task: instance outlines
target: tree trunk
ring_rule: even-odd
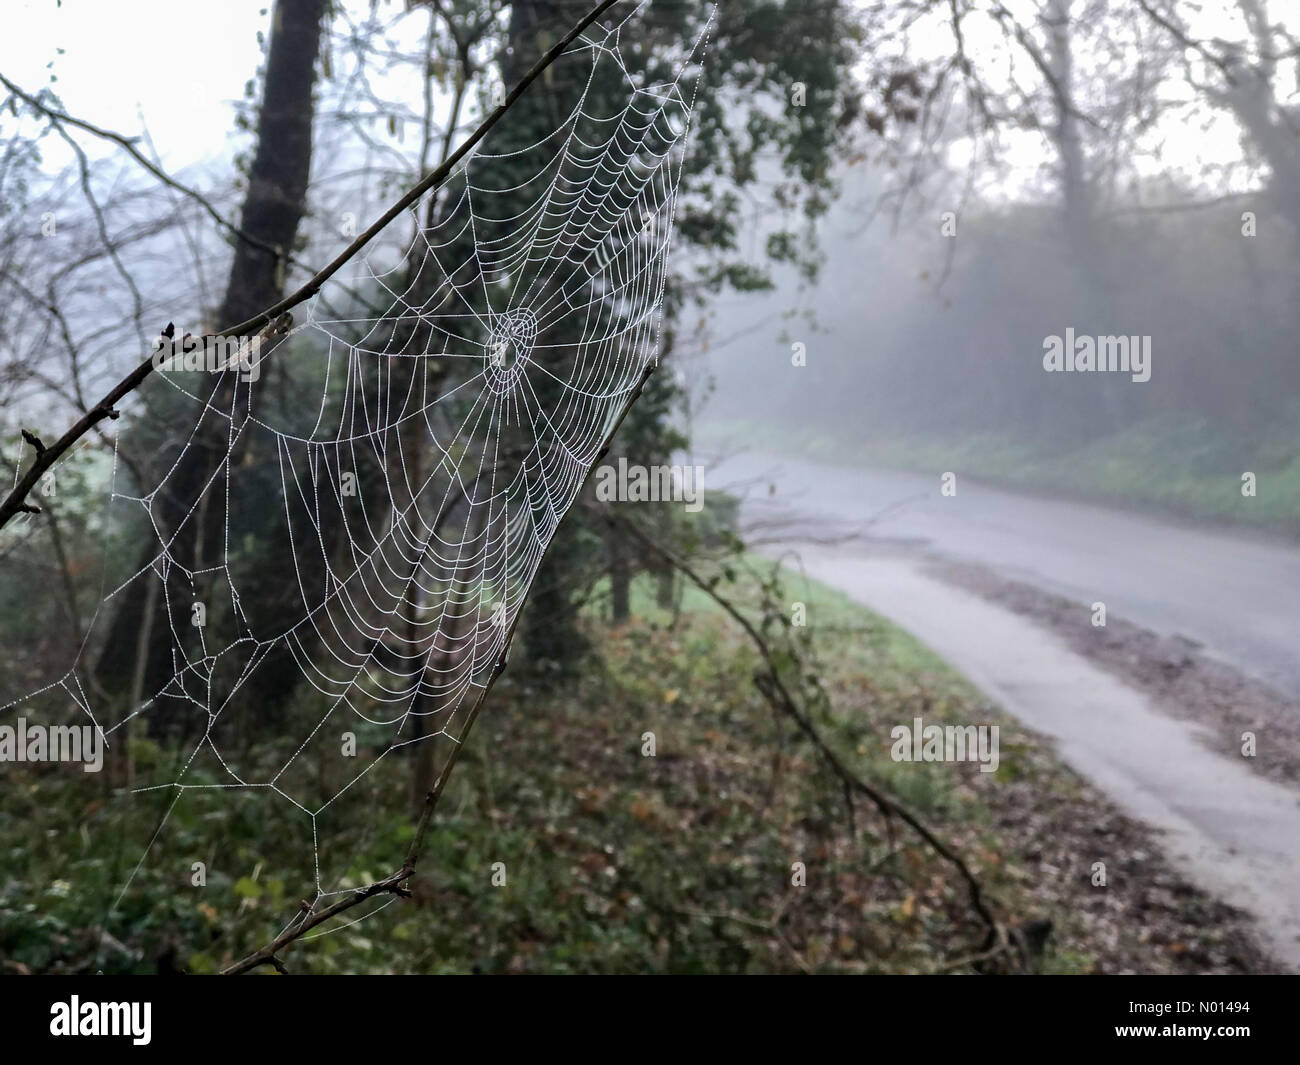
[[[630,567],[626,544],[613,525],[608,525],[606,532],[606,542],[609,561],[609,575],[611,590],[611,621],[616,625],[626,621],[630,615]]]
[[[241,218],[241,231],[255,240],[289,253],[305,208],[312,148],[315,70],[327,0],[275,0],[263,98],[258,111],[258,141]],[[165,596],[149,597],[152,580],[137,579],[123,592],[95,670],[105,691],[126,697],[137,675],[146,700],[158,692],[173,672],[170,629]],[[198,543],[219,544],[226,511],[222,505],[205,507],[202,530],[194,512],[207,483],[226,456],[226,429],[210,414],[159,492],[152,511],[165,537],[179,529],[169,554],[184,564],[190,564]],[[277,302],[283,295],[285,280],[284,259],[242,239],[237,243],[217,328],[242,322]],[[230,405],[234,392],[233,373],[211,401],[218,409]],[[158,544],[151,538],[142,551],[138,568],[149,566],[158,554]],[[139,634],[145,630],[152,632],[139,673],[136,669]],[[150,720],[156,732],[162,723]]]
[[[524,636],[526,655],[532,664],[546,663],[550,667],[571,668],[584,642],[578,630],[572,596],[575,575],[585,558],[574,522],[563,523],[548,546],[531,590]],[[518,100],[510,116],[510,148],[517,149],[553,138],[581,87],[574,80],[572,68],[562,62],[553,67]],[[508,49],[503,52],[501,70],[507,88],[512,87],[565,30],[575,14],[571,5],[565,5],[565,14],[560,14],[556,0],[514,0],[511,6]],[[564,385],[545,376],[536,385],[536,402],[541,409],[556,410],[564,399]],[[537,336],[534,351],[545,361],[548,350],[573,340],[560,334]],[[558,357],[551,355],[553,372],[563,381],[566,375]]]
[[[673,610],[675,605],[675,593],[676,589],[675,572],[671,566],[660,566],[657,575],[657,586],[656,601],[658,606],[664,610]]]

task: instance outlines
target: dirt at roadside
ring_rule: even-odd
[[[1021,754],[1033,767],[1023,778],[985,789],[977,773],[972,776],[1007,852],[1003,857],[1030,874],[1024,886],[1042,907],[1029,916],[1050,916],[1055,950],[1091,955],[1096,973],[1279,973],[1287,970],[1260,945],[1253,917],[1194,886],[1165,858],[1158,831],[1124,814],[1105,796],[1060,762],[1050,741],[1017,722],[1004,727],[1004,744],[1022,742]],[[1088,607],[998,575],[982,567],[933,558],[926,565],[932,574],[1029,617],[1060,635],[1070,647],[1148,695],[1155,708],[1204,727],[1203,741],[1231,757],[1241,757],[1242,732],[1255,732],[1258,754],[1248,762],[1253,770],[1282,783],[1300,784],[1300,705],[1206,654],[1194,641],[1163,637],[1111,616],[1105,628],[1093,628]],[[1094,861],[1105,861],[1108,885],[1101,891],[1091,881]]]
[[[1031,900],[1025,918],[1049,918],[1053,923],[1051,948],[1059,954],[1091,957],[1094,974],[1214,974],[1279,973],[1287,970],[1258,943],[1253,917],[1198,888],[1172,866],[1163,853],[1158,831],[1124,814],[1108,798],[1059,762],[1051,742],[1013,724],[1004,728],[1004,745],[1019,743],[1018,757],[1029,770],[1017,779],[988,786],[973,776],[1002,847],[1001,861],[1020,870],[1021,889]],[[1097,861],[1105,864],[1105,886],[1094,883]]]
[[[1104,627],[1093,627],[1090,607],[998,575],[978,565],[931,559],[926,567],[931,573],[1040,623],[1064,638],[1071,648],[1148,696],[1156,710],[1201,725],[1201,741],[1215,751],[1245,760],[1249,768],[1275,781],[1292,785],[1300,784],[1300,702],[1286,697],[1207,653],[1199,643],[1181,636],[1161,636],[1110,615]],[[1243,754],[1244,733],[1254,734],[1256,754],[1249,758]]]

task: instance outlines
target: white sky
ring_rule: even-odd
[[[269,27],[269,0],[64,0],[60,8],[54,0],[4,0],[4,30],[0,37],[0,71],[30,94],[49,84],[50,74],[58,75],[53,87],[73,115],[128,135],[140,132],[141,115],[168,170],[230,155],[235,103],[242,98],[245,84],[261,60],[255,32]],[[98,153],[96,146],[85,143],[86,150]]]
[[[167,170],[176,173],[208,163],[227,168],[234,151],[252,140],[234,134],[235,107],[261,59],[255,33],[269,28],[269,0],[62,0],[4,0],[4,33],[0,38],[0,70],[30,93],[58,78],[53,87],[72,114],[122,133],[135,134],[146,126]],[[1161,144],[1161,157],[1135,163],[1147,175],[1160,170],[1196,175],[1211,167],[1241,158],[1235,124],[1220,118],[1204,129],[1184,116],[1163,124],[1147,145]],[[1004,195],[1033,183],[1033,172],[1051,154],[1040,133],[1006,133],[1007,160],[1019,175],[1008,175]],[[1197,29],[1202,35],[1235,22],[1232,0],[1206,0]],[[965,26],[969,47],[996,49],[1001,33],[989,19],[973,17]],[[55,137],[43,141],[47,170],[58,169],[70,161]],[[1018,15],[1030,25],[1037,0],[1008,0]],[[946,53],[951,47],[951,33],[940,27],[930,39]],[[82,145],[93,155],[108,154],[112,148],[81,136]],[[1271,14],[1284,16],[1287,5],[1274,2]],[[404,5],[398,1],[383,8],[396,15]]]

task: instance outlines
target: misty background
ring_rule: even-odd
[[[1240,972],[1296,962],[1297,582],[1300,578],[1300,26],[1278,0],[647,0],[621,0],[505,112],[474,160],[401,214],[277,335],[255,390],[217,373],[154,374],[70,449],[0,535],[0,715],[95,723],[115,737],[102,777],[14,764],[0,819],[0,960],[20,971],[208,972],[273,963],[265,944],[359,890],[366,916],[300,953],[310,971],[867,971]],[[178,337],[242,323],[296,290],[404,192],[448,160],[592,0],[255,0],[216,5],[21,0],[0,43],[0,452],[14,483],[173,327]],[[588,149],[637,89],[689,86],[692,124],[674,111],[643,153],[675,176],[597,223],[549,207],[555,186],[605,196],[583,160],[553,150],[571,133]],[[594,315],[560,317],[522,358],[534,405],[496,404],[485,358],[512,293],[515,268]],[[918,717],[1006,729],[998,772],[893,759],[885,737]],[[660,467],[687,455],[705,467],[702,510],[579,493],[588,462]],[[1044,372],[1044,340],[1066,334],[1151,337],[1150,375]],[[592,338],[636,337],[608,363],[569,358]],[[1095,847],[1127,875],[1110,896],[1091,890]],[[661,367],[634,391],[625,370],[649,354],[651,321]],[[898,809],[941,833],[894,838]],[[470,498],[499,482],[519,489],[506,508]],[[1268,737],[1257,763],[1238,753],[1245,732]],[[815,873],[796,897],[790,869],[810,855]],[[587,269],[608,236],[626,258]],[[1245,925],[1253,916],[1278,933],[1261,949]],[[513,410],[491,434],[471,414]],[[539,233],[566,236],[560,269]],[[507,633],[488,616],[509,599]]]

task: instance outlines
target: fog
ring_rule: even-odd
[[[0,457],[10,478],[0,509],[0,763],[13,809],[0,818],[0,961],[20,972],[283,972],[289,946],[311,972],[1260,972],[1300,967],[1300,544],[1300,48],[1287,4],[1262,0],[288,0],[220,5],[70,0],[21,7],[0,47]]]
[[[970,206],[947,214],[941,199],[895,220],[869,213],[872,191],[855,175],[846,176],[857,189],[838,200],[820,226],[823,261],[818,279],[788,298],[787,290],[735,299],[720,307],[706,328],[719,345],[702,360],[716,385],[697,415],[706,438],[745,437],[749,445],[859,463],[873,456],[890,465],[971,469],[1059,488],[1076,487],[1174,503],[1172,480],[1225,483],[1250,470],[1293,493],[1300,445],[1300,383],[1297,230],[1265,189],[1198,206],[1121,202],[1090,220],[1082,242],[1057,204],[1039,199]],[[1146,462],[1146,487],[1118,481]],[[1149,351],[1148,365],[1138,366],[1137,351]]]

